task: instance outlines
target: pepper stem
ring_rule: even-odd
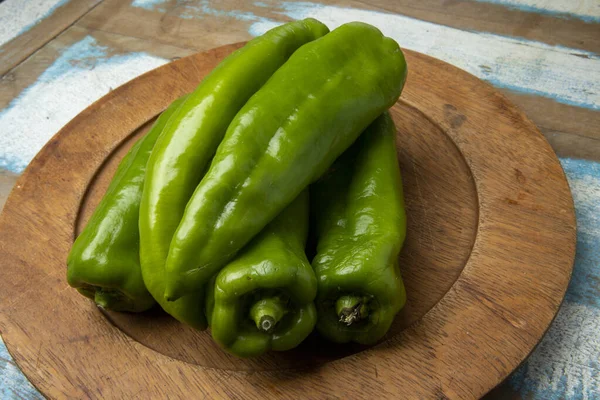
[[[367,304],[368,299],[366,297],[351,295],[346,295],[338,298],[335,305],[337,315],[340,322],[348,326],[350,326],[368,317],[369,311]]]
[[[118,311],[126,310],[130,305],[128,300],[121,292],[112,290],[105,290],[97,289],[94,296],[94,300],[97,305],[104,309],[108,309]]]
[[[271,333],[277,324],[286,313],[287,312],[286,303],[282,301],[279,297],[270,297],[268,298],[264,298],[254,303],[250,310],[250,316],[255,323],[259,331],[266,333]]]

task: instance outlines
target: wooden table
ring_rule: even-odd
[[[224,44],[246,40],[281,22],[312,16],[332,27],[351,20],[360,20],[374,24],[404,47],[428,54],[454,64],[498,87],[536,123],[560,157],[572,189],[578,217],[578,252],[572,281],[564,303],[547,335],[529,359],[507,381],[487,397],[492,398],[599,398],[600,387],[600,200],[600,3],[596,0],[375,0],[369,1],[323,0],[319,3],[262,1],[104,0],[0,0],[0,208],[16,179],[43,144],[76,114],[115,87],[144,72],[177,58]],[[21,373],[0,341],[0,398],[38,398],[42,397]]]

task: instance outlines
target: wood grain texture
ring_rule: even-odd
[[[405,187],[409,234],[400,258],[400,264],[408,295],[407,306],[403,309],[389,332],[391,337],[416,322],[442,298],[456,280],[470,255],[477,229],[477,199],[475,185],[469,169],[458,149],[443,131],[416,108],[403,102],[394,115],[398,131],[397,143]],[[365,347],[325,345],[314,335],[293,352],[273,353],[253,360],[240,360],[226,354],[213,342],[207,332],[199,332],[177,322],[159,310],[135,315],[111,312],[105,312],[108,319],[135,340],[161,353],[180,360],[208,367],[241,370],[268,370],[316,365],[361,351]],[[138,129],[117,147],[103,163],[90,183],[82,200],[76,222],[75,237],[82,231],[109,184],[119,162],[136,140],[147,131],[154,121],[150,121]],[[439,151],[444,154],[443,163],[438,158]]]
[[[512,36],[600,53],[600,39],[597,25],[575,19],[555,18],[549,15],[529,13],[493,4],[480,3],[469,0],[394,0],[371,0],[367,1],[353,0],[324,0],[313,3],[379,11],[403,15],[434,23],[470,31],[482,31],[507,36]],[[177,0],[168,0],[158,1],[163,11],[150,11],[133,8],[126,2],[119,0],[105,0],[102,4],[79,21],[78,25],[139,37],[151,38],[159,42],[182,43],[205,51],[207,45],[220,45],[219,41],[229,39],[229,44],[236,38],[244,38],[244,32],[237,32],[238,28],[248,24],[252,19],[247,19],[245,24],[235,23],[235,14],[226,14],[230,11],[267,18],[284,21],[285,17],[275,12],[282,2],[272,0],[266,0],[259,2],[244,0],[223,0],[218,2],[219,9],[225,12],[206,15],[201,19],[188,18],[194,13],[187,14],[188,19],[178,17],[187,5],[192,5],[196,3]],[[219,24],[228,19],[234,23],[227,25],[232,29],[226,32],[219,29]],[[194,36],[194,32],[198,32],[202,40]]]
[[[295,8],[319,10],[319,4],[309,3],[251,2],[233,0],[206,2],[201,6],[175,0],[139,3],[157,4],[146,8],[113,0],[106,1],[79,21],[79,26],[144,38],[153,43],[169,43],[201,51],[212,47],[250,38],[254,24],[264,21],[288,21]],[[592,52],[600,52],[599,25],[574,19],[556,18],[548,15],[528,13],[492,4],[458,0],[454,1],[430,0],[419,2],[412,0],[363,2],[351,0],[332,0],[319,3],[337,7],[334,11],[343,14],[346,8],[376,11],[381,15],[402,15],[470,32],[475,31],[497,34],[496,39],[511,37],[521,40],[519,50],[544,43],[571,47],[573,61],[583,57],[594,57]],[[527,114],[554,145],[561,156],[600,160],[599,152],[588,149],[588,143],[596,144],[600,122],[600,111],[557,102],[555,98],[540,96],[516,82],[524,77],[530,77],[531,81],[545,81],[549,86],[560,87],[576,84],[568,81],[569,60],[563,60],[552,76],[542,76],[550,67],[538,68],[534,65],[545,65],[547,60],[542,57],[514,73],[513,80],[497,82],[504,94]],[[499,65],[480,65],[490,71],[483,75],[493,78],[500,71],[508,69],[514,62]],[[545,54],[549,57],[554,50],[536,48],[530,50],[534,54]],[[464,60],[486,52],[486,46],[473,54],[464,54]],[[518,61],[523,54],[506,53],[505,58]],[[394,23],[392,19],[380,22],[382,29]],[[578,54],[576,49],[591,50],[592,54]],[[322,11],[325,19],[332,8]],[[395,38],[403,45],[402,36]],[[320,17],[319,11],[311,16]],[[560,82],[561,69],[564,81]],[[516,86],[506,89],[507,84]]]
[[[13,100],[33,84],[60,56],[63,51],[88,36],[94,39],[97,45],[105,49],[104,57],[109,57],[117,55],[125,55],[135,52],[143,52],[151,55],[169,60],[179,58],[193,54],[196,51],[176,46],[162,44],[142,39],[73,26],[68,29],[18,66],[6,74],[0,80],[0,109],[4,108]],[[94,58],[89,56],[90,69],[94,66]]]
[[[398,127],[399,160],[404,170],[410,226],[409,239],[401,257],[412,300],[386,340],[376,346],[337,353],[316,337],[306,344],[301,359],[297,352],[254,361],[241,361],[212,350],[203,338],[207,333],[194,333],[196,343],[207,347],[170,347],[184,331],[166,317],[145,315],[138,319],[132,316],[107,317],[65,284],[65,260],[78,225],[79,215],[85,219],[120,156],[137,133],[175,98],[188,91],[235,46],[227,46],[172,62],[113,91],[75,118],[45,146],[20,178],[0,217],[0,263],[6,278],[0,282],[0,328],[9,350],[28,378],[48,397],[130,398],[173,397],[313,398],[318,397],[371,398],[374,393],[380,398],[478,398],[502,381],[532,350],[558,310],[570,276],[575,249],[575,225],[572,199],[559,161],[535,126],[501,94],[472,76],[445,63],[414,52],[405,52],[411,68],[402,100],[391,110]],[[153,335],[172,334],[157,341],[161,348],[152,347]],[[47,317],[50,311],[55,329],[48,330]]]
[[[145,8],[133,6],[131,3],[118,0],[105,0],[98,8],[79,21],[78,26],[135,37],[141,38],[159,43],[181,46],[199,51],[204,51],[214,47],[250,39],[248,28],[252,21],[252,14],[258,19],[261,14],[283,21],[289,19],[271,12],[268,8],[260,7],[249,1],[226,0],[211,4],[218,4],[217,12],[199,14],[195,7],[189,12],[185,5],[193,6],[197,3],[189,3],[173,0],[159,2],[160,10],[149,10]],[[239,19],[240,14],[230,13],[233,9],[245,14],[251,18],[244,20]],[[222,28],[227,25],[227,29]]]
[[[515,92],[507,90],[504,92],[506,96],[523,110],[527,110],[528,117],[532,119],[543,133],[550,132],[555,133],[562,132],[592,139],[600,140],[600,111],[583,108],[560,103],[548,98]]]
[[[63,31],[70,26],[78,19],[102,1],[100,0],[72,0],[61,6],[50,15],[20,35],[11,40],[0,47],[0,77],[12,69]]]
[[[260,17],[276,21],[290,18],[279,13],[279,8],[270,8],[240,1],[206,2],[208,8],[188,10],[185,2],[164,1],[154,12],[128,3],[107,0],[95,9],[75,26],[68,29],[3,77],[0,81],[0,108],[16,105],[22,106],[30,100],[21,97],[33,94],[32,87],[43,93],[54,93],[63,96],[59,88],[39,87],[50,78],[58,83],[63,76],[48,76],[48,72],[56,69],[56,61],[65,51],[70,52],[75,44],[89,36],[95,43],[94,51],[103,50],[103,57],[92,54],[68,60],[72,65],[59,70],[62,75],[70,75],[70,69],[89,68],[92,76],[97,74],[92,69],[115,56],[144,55],[161,58],[163,62],[193,53],[196,49],[203,49],[233,41],[251,38],[249,26]],[[528,115],[551,143],[558,154],[564,157],[581,157],[592,160],[600,160],[597,128],[600,124],[600,111],[559,103],[550,98],[501,89],[504,94]],[[84,101],[73,114],[54,126],[43,121],[33,121],[38,136],[33,142],[30,137],[23,139],[33,144],[20,151],[11,148],[8,155],[27,160],[12,170],[19,172],[53,133],[89,103]],[[24,121],[15,121],[5,113],[3,123],[8,126],[12,136],[18,136],[25,132]],[[536,75],[536,71],[523,70],[515,75],[545,80]],[[559,70],[551,82],[554,86],[567,86],[573,82],[561,82]],[[99,75],[86,83],[102,83],[104,79]],[[100,96],[108,90],[108,85],[105,90],[86,90]],[[455,6],[452,2],[443,6],[451,13]],[[52,123],[55,116],[61,114],[54,112],[49,118]],[[421,7],[413,2],[407,9]],[[552,42],[553,33],[548,31],[548,39]],[[55,104],[41,99],[37,103]],[[28,156],[23,156],[23,150],[31,151]],[[502,71],[504,66],[491,66]],[[443,13],[438,8],[431,13]],[[497,7],[485,3],[485,7]]]
[[[600,139],[591,138],[563,132],[543,129],[542,132],[556,152],[559,157],[576,158],[596,161],[600,160]]]
[[[0,169],[0,212],[1,212],[6,201],[8,197],[10,191],[14,185],[19,175]]]
[[[488,32],[506,36],[520,37],[549,44],[558,45],[600,53],[600,37],[598,33],[598,26],[581,20],[568,18],[557,18],[552,15],[526,12],[497,4],[482,3],[471,0],[397,0],[393,1],[385,0],[359,0],[354,3],[359,4],[364,8],[376,7],[392,13],[402,14],[435,23],[471,31]],[[354,0],[336,0],[340,2]]]

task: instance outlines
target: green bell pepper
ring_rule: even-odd
[[[262,229],[310,183],[318,178],[344,150],[351,145],[365,128],[398,99],[406,77],[406,63],[398,44],[370,25],[356,22],[344,25],[319,39],[302,46],[290,58],[244,106],[231,122],[208,171],[191,198],[171,243],[166,265],[166,300],[175,300],[186,294],[200,292],[213,275]]]
[[[138,228],[139,208],[146,165],[153,147],[167,122],[171,116],[183,102],[185,98],[180,98],[174,102],[162,113],[149,132],[134,145],[120,163],[114,176],[107,190],[86,226],[75,241],[67,259],[67,278],[69,285],[77,289],[81,294],[94,300],[99,306],[116,311],[140,312],[149,309],[155,302],[143,283],[139,257],[139,237]]]
[[[284,351],[295,347],[303,341],[314,328],[317,317],[313,301],[316,295],[317,288],[315,275],[305,253],[305,248],[308,231],[308,191],[303,191],[298,198],[294,201],[242,250],[239,256],[221,270],[207,287],[206,312],[214,340],[230,353],[242,357],[257,356],[269,350]]]
[[[275,28],[249,42],[243,47],[230,55],[206,77],[173,117],[153,150],[148,166],[141,206],[140,228],[142,269],[144,281],[150,292],[164,310],[180,321],[198,329],[204,329],[206,325],[203,309],[204,292],[193,293],[176,302],[168,302],[164,300],[165,263],[172,237],[180,221],[187,203],[203,175],[230,122],[243,105],[300,46],[327,33],[327,27],[313,18],[289,23]]]
[[[387,111],[369,126],[353,146],[337,160],[329,173],[311,187],[311,210],[317,238],[317,253],[312,263],[318,282],[318,294],[316,304],[319,317],[317,324],[318,331],[328,339],[340,343],[352,341],[364,344],[373,344],[385,335],[397,313],[405,304],[406,296],[397,261],[406,233],[406,221],[400,172],[397,157],[395,141],[395,128],[392,120]]]

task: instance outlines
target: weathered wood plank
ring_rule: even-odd
[[[1,212],[7,198],[19,175],[9,171],[0,168],[0,212]]]
[[[543,129],[542,132],[559,157],[578,158],[596,161],[600,161],[600,139],[593,138],[575,135],[567,133]]]
[[[17,20],[8,11],[8,7],[18,9],[14,12],[22,13],[28,7],[36,7],[30,3],[26,3],[16,0],[6,0],[0,7],[4,9],[2,20],[3,27],[7,32],[3,39],[11,38],[15,33],[19,33],[17,36],[3,43],[0,47],[0,76],[2,76],[51,40],[71,25],[78,19],[103,0],[88,0],[52,1],[52,6],[45,9],[45,13],[39,16],[39,11],[33,8],[31,18],[40,18],[32,21],[32,26],[22,20]]]
[[[587,22],[600,22],[600,4],[595,0],[476,0],[474,1],[484,2],[502,5],[511,8],[527,12],[546,14],[559,17],[580,19]]]
[[[261,20],[261,17],[251,11],[235,11],[235,3],[230,0],[220,1],[216,8],[208,5],[198,8],[191,3],[185,3],[179,4],[175,1],[159,1],[154,4],[147,2],[124,2],[117,0],[104,0],[107,2],[78,22],[78,26],[142,38],[156,42],[191,48],[199,51],[203,51],[226,44],[249,40],[252,36],[248,31],[249,26],[254,22]],[[249,2],[242,6],[247,9],[271,15],[269,10]],[[290,19],[279,15],[279,21]]]
[[[600,209],[600,163],[573,159],[561,159],[561,163],[568,179],[576,210],[578,230],[577,239],[577,252],[571,281],[562,305],[552,325],[533,353],[515,373],[502,386],[518,392],[521,398],[528,399],[559,400],[564,399],[597,399],[600,392],[600,371],[598,361],[600,350],[600,271]]]
[[[365,10],[319,5],[308,3],[283,3],[281,7],[275,10],[293,19],[318,18],[332,28],[347,22],[359,20],[380,27],[385,34],[393,38],[403,47],[421,52],[448,62],[498,87],[554,99],[558,102],[596,110],[600,110],[600,83],[596,78],[600,73],[600,56],[589,52],[550,45],[540,42],[483,33],[472,32],[434,24],[403,16]],[[250,27],[251,33],[260,34],[274,26],[277,22],[260,20]]]
[[[578,19],[555,18],[551,15],[526,12],[498,5],[465,0],[393,0],[325,0],[313,3],[299,2],[281,2],[269,0],[259,2],[234,0],[208,1],[197,3],[178,0],[137,0],[129,3],[116,0],[105,0],[103,4],[84,17],[79,23],[84,26],[135,36],[148,37],[163,42],[190,47],[206,48],[203,44],[207,39],[214,45],[222,43],[213,42],[215,31],[221,35],[238,37],[240,28],[263,18],[285,21],[286,17],[276,13],[282,6],[298,4],[313,5],[323,4],[341,7],[349,7],[398,14],[463,30],[487,32],[505,36],[512,36],[598,53],[600,49],[600,27]],[[227,29],[221,29],[224,23]]]
[[[548,44],[575,48],[598,53],[600,49],[600,31],[598,26],[579,19],[557,18],[552,14],[526,12],[521,9],[507,7],[501,4],[478,2],[471,0],[423,0],[419,1],[409,0],[366,0],[361,3],[380,8],[390,12],[397,13],[435,23],[466,30],[486,32],[544,42]]]
[[[600,82],[597,78],[600,74],[600,57],[591,53],[555,46],[549,46],[543,43],[503,37],[498,35],[480,34],[432,24],[410,18],[369,11],[326,6],[308,5],[304,3],[285,3],[281,12],[292,18],[318,17],[333,27],[350,20],[361,20],[382,27],[385,33],[395,38],[401,45],[442,59],[460,67],[497,86],[532,118],[542,131],[551,135],[555,144],[573,143],[573,137],[562,139],[558,137],[560,133],[598,139],[600,134],[597,128],[600,124]],[[594,157],[596,151],[583,151],[582,143],[590,140],[584,140],[574,145],[555,149],[564,156]],[[257,35],[275,24],[270,21],[257,21],[249,28]]]
[[[508,96],[510,100],[519,105],[541,130],[558,131],[593,138],[600,139],[600,111],[598,111],[557,102],[552,99],[534,95],[506,90],[503,92]]]
[[[200,6],[185,2],[134,0],[131,5],[111,0],[107,0],[102,5],[82,19],[78,24],[108,31],[114,30],[143,37],[150,37],[159,42],[175,43],[201,50],[235,40],[245,40],[284,20],[311,16],[319,18],[334,26],[345,20],[361,19],[376,24],[397,39],[402,45],[446,60],[496,85],[513,101],[518,104],[552,141],[561,155],[599,159],[596,151],[585,149],[590,140],[599,136],[597,128],[600,124],[600,88],[595,76],[600,75],[600,65],[596,54],[575,49],[569,49],[529,40],[507,38],[503,36],[477,33],[432,24],[407,17],[360,9],[351,10],[340,6],[351,4],[365,8],[364,3],[337,1],[337,6],[323,6],[312,3],[287,3],[280,5],[270,2],[241,3],[237,1],[205,2]],[[423,10],[427,7],[406,1],[407,8],[399,7],[397,2],[378,0],[390,11]],[[437,7],[440,14],[451,15],[462,10],[459,1]],[[470,2],[471,7],[484,7],[503,8],[498,6]],[[504,19],[501,26],[516,26]],[[522,13],[525,19],[531,17],[531,13]],[[432,7],[429,16],[437,13]],[[528,19],[524,24],[533,26]],[[560,138],[563,133],[568,136]]]
[[[192,54],[192,50],[147,41],[120,35],[90,30],[73,26],[8,74],[0,83],[0,125],[4,127],[0,140],[0,167],[20,173],[38,150],[66,123],[89,105],[112,89],[145,72],[176,58]]]
[[[38,93],[32,104],[41,104],[40,89],[55,79],[63,79],[71,71],[87,71],[91,81],[105,76],[107,62],[115,73],[134,69],[117,70],[117,60],[123,60],[128,52],[143,53],[167,61],[171,58],[223,44],[250,39],[257,23],[290,20],[289,16],[278,13],[285,10],[276,1],[204,1],[192,6],[191,2],[154,0],[149,8],[131,7],[128,1],[105,0],[110,9],[100,5],[78,23],[79,28],[71,28],[65,35],[49,42],[35,55],[0,80],[0,120],[6,116],[3,109],[17,96],[27,105],[27,96]],[[544,396],[552,400],[561,398],[569,393],[593,395],[598,390],[598,379],[585,375],[587,365],[592,361],[587,355],[598,354],[598,342],[592,332],[587,345],[574,347],[559,339],[572,337],[568,331],[570,322],[598,328],[598,313],[588,303],[584,309],[573,299],[582,291],[592,292],[593,286],[590,282],[599,277],[593,272],[598,260],[589,249],[598,248],[600,233],[597,222],[587,214],[580,216],[582,211],[594,209],[594,204],[600,204],[598,164],[581,162],[573,167],[563,161],[575,196],[580,228],[589,233],[578,243],[578,275],[592,277],[577,284],[565,302],[565,313],[561,314],[538,351],[515,376],[496,392],[502,399],[518,390],[525,396]],[[513,3],[542,4],[541,0],[484,0],[480,2],[457,0],[371,0],[367,1],[334,0],[322,2],[341,7],[354,7],[373,11],[397,13],[459,29],[481,31],[570,47],[582,58],[600,52],[600,24],[590,23],[576,15],[557,19],[550,11],[507,8]],[[503,89],[506,95],[533,119],[560,157],[576,157],[600,161],[600,111],[559,103],[550,98]],[[25,128],[25,121],[21,119],[19,140],[30,140],[20,162],[26,162],[29,153],[34,154],[52,133],[51,125],[34,115],[32,129]],[[0,169],[0,209],[17,175]],[[57,60],[89,35],[94,39],[74,49],[84,49],[78,58],[72,54],[64,59],[72,67],[60,72]],[[81,74],[75,84],[82,93],[91,88],[94,93],[110,90],[97,83],[89,87]],[[576,1],[550,1],[552,7],[565,4],[576,10],[565,13],[577,14]],[[565,384],[546,374],[561,370],[567,380]],[[552,361],[544,356],[545,349],[552,349]],[[65,103],[70,110],[75,104],[67,97]],[[64,120],[65,115],[55,114],[48,117]],[[576,356],[580,366],[568,364]],[[0,71],[5,66],[0,53]],[[553,382],[551,391],[543,382]],[[67,92],[58,91],[62,101]],[[11,151],[20,151],[11,142]],[[12,109],[12,122],[18,121]],[[580,170],[589,171],[581,178]],[[53,74],[43,75],[49,68]],[[147,2],[136,0],[139,5]],[[62,80],[63,86],[69,82]]]
[[[551,99],[533,95],[520,93],[505,89],[501,89],[507,97],[525,111],[528,117],[532,119],[550,143],[559,156],[581,158],[600,161],[600,112],[584,108],[559,103]]]

